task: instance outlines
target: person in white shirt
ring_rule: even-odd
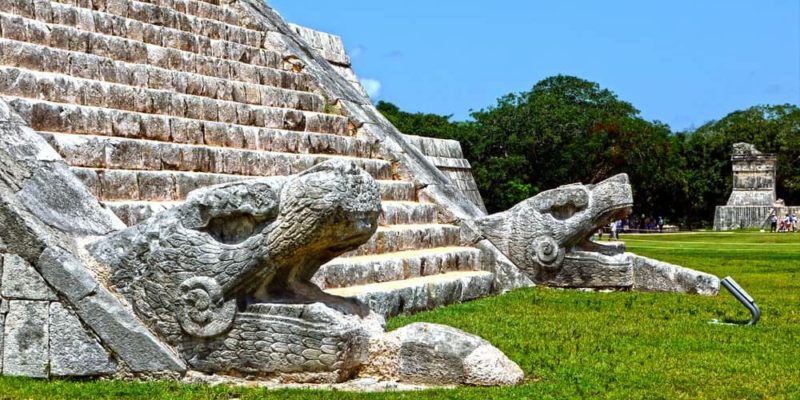
[[[618,240],[619,236],[618,235],[617,225],[617,221],[612,221],[610,225],[610,228],[611,232],[609,237],[609,241],[614,240]]]

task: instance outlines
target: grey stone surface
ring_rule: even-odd
[[[10,299],[39,300],[57,300],[55,294],[32,265],[17,255],[8,254],[3,257],[2,280],[2,289],[0,293],[4,297]]]
[[[776,182],[777,156],[773,154],[764,154],[757,150],[753,145],[745,143],[738,143],[733,146],[732,156],[733,172],[733,191],[728,201],[727,206],[772,206],[776,201]]]
[[[8,375],[41,378],[47,377],[49,357],[48,351],[49,333],[48,315],[49,311],[49,303],[44,301],[34,301],[14,300],[9,303],[9,311],[5,319],[3,346],[3,374]]]
[[[5,315],[4,313],[0,313],[0,373],[4,372],[3,371],[3,358],[4,338],[4,331]],[[0,303],[4,300],[0,299]]]
[[[461,271],[404,280],[339,289],[328,290],[329,293],[358,299],[369,306],[372,311],[385,317],[390,317],[405,313],[414,313],[446,305],[478,299],[490,295],[493,289],[494,277],[492,273],[484,271]]]
[[[4,343],[3,345],[4,337],[4,328],[5,318],[8,311],[8,307],[7,300],[0,298],[0,374],[3,370],[3,353]]]
[[[306,305],[278,304],[255,304],[238,314],[231,330],[224,335],[201,341],[189,338],[180,345],[181,350],[196,370],[212,373],[228,370],[259,376],[292,376],[291,380],[302,382],[340,382],[349,378],[367,361],[369,337],[376,331],[383,331],[383,319],[373,314],[364,319],[354,315],[346,315],[320,303]]]
[[[403,138],[416,147],[425,155],[430,162],[434,165],[454,183],[457,187],[461,189],[466,197],[485,214],[486,209],[475,180],[472,175],[470,162],[464,158],[460,143],[455,140],[449,140],[409,135],[403,135]]]
[[[630,254],[633,261],[633,289],[645,291],[664,291],[708,295],[718,295],[720,288],[720,280],[715,276],[686,268],[643,257]]]
[[[108,211],[97,206],[97,200],[80,182],[62,161],[43,165],[35,171],[31,179],[27,180],[18,194],[20,199],[30,211],[49,224],[62,231],[83,235],[100,235],[107,234],[116,229],[121,229],[125,226]]]
[[[498,293],[505,293],[516,289],[535,286],[534,282],[517,267],[506,255],[501,252],[488,240],[481,238],[470,238],[465,241],[473,243],[477,248],[481,249],[486,258],[483,264],[485,269],[487,266],[493,274],[493,280],[492,291]],[[462,225],[462,233],[467,232],[474,233],[479,231],[471,222],[468,226]]]
[[[58,154],[36,132],[24,125],[15,113],[8,123],[0,125],[0,174],[16,193],[22,204],[37,217],[61,231],[81,235],[102,235],[125,226],[114,215],[100,207],[95,198],[69,170]],[[5,101],[0,100],[0,107],[8,114],[11,109]]]
[[[51,284],[57,291],[73,302],[77,302],[96,291],[99,285],[80,260],[69,252],[59,247],[49,247],[42,254],[39,259],[37,264],[45,280]]]
[[[52,302],[49,310],[50,350],[50,375],[55,376],[94,376],[112,374],[117,370],[116,364],[97,339],[87,333],[76,315],[66,309],[58,302]]]
[[[324,289],[339,288],[376,283],[387,282],[435,275],[455,271],[465,271],[480,270],[482,266],[482,254],[479,249],[471,248],[459,248],[440,248],[412,251],[405,253],[391,253],[384,256],[345,257],[336,259],[322,267],[311,281]]]
[[[181,372],[187,369],[185,365],[169,348],[164,345],[126,310],[113,295],[101,287],[94,295],[88,296],[79,301],[75,305],[82,320],[96,332],[105,345],[114,351],[132,372],[157,372],[174,371]]]
[[[423,323],[415,323],[378,337],[373,338],[370,347],[370,361],[362,373],[366,376],[375,375],[394,378],[399,381],[411,383],[444,385],[451,384],[465,384],[482,386],[511,385],[520,383],[524,377],[522,370],[512,361],[486,341],[478,337],[447,326]]]

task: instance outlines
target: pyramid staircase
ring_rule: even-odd
[[[323,266],[313,281],[331,293],[360,298],[385,316],[412,312],[489,295],[493,290],[493,274],[485,270],[482,250],[462,245],[460,227],[442,223],[442,205],[421,201],[409,170],[385,156],[380,142],[361,130],[359,121],[330,100],[313,76],[306,74],[299,58],[272,46],[268,33],[231,7],[216,1],[177,0],[0,0],[0,94],[28,124],[50,143],[97,198],[129,226],[182,202],[190,191],[205,186],[264,176],[293,175],[328,159],[350,160],[369,172],[379,183],[384,206],[379,230],[366,245]]]

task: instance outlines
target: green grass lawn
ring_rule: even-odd
[[[521,290],[501,296],[391,320],[391,329],[419,321],[447,324],[480,335],[494,344],[520,365],[527,374],[527,384],[512,388],[469,388],[408,393],[358,394],[334,392],[276,391],[240,388],[191,386],[172,383],[69,382],[0,378],[0,399],[32,398],[255,399],[325,399],[456,398],[479,399],[505,398],[518,399],[605,398],[626,399],[749,399],[772,398],[800,399],[800,234],[767,234],[750,232],[729,234],[712,233],[639,236],[623,236],[630,250],[640,254],[722,276],[731,275],[754,296],[763,312],[761,323],[755,327],[709,325],[712,319],[745,322],[750,314],[726,292],[714,298],[684,295],[639,293],[592,293],[541,288]]]

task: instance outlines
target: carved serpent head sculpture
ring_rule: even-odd
[[[266,178],[205,188],[192,192],[185,203],[93,245],[91,249],[97,258],[110,267],[112,283],[132,304],[138,315],[170,343],[175,344],[185,335],[198,338],[213,338],[229,331],[237,313],[255,304],[305,304],[320,302],[347,314],[367,315],[368,309],[357,301],[328,295],[311,283],[310,279],[322,264],[364,243],[376,232],[381,205],[379,190],[373,178],[350,162],[329,161],[295,176],[283,178]]]
[[[507,211],[489,216],[478,220],[482,233],[531,278],[536,282],[547,283],[561,271],[566,263],[579,252],[584,260],[587,253],[592,253],[593,262],[600,265],[609,260],[603,256],[620,253],[625,249],[608,246],[601,246],[588,240],[599,228],[613,220],[623,218],[629,214],[633,203],[632,192],[627,175],[620,174],[595,185],[572,184],[547,191],[524,201]]]

